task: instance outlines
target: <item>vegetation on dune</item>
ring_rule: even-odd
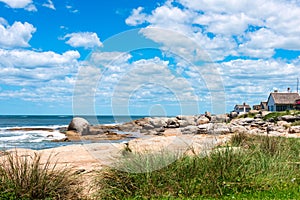
[[[0,163],[0,199],[70,199],[80,199],[80,190],[78,186],[78,181],[73,173],[68,168],[58,169],[55,163],[50,163],[51,157],[49,157],[45,164],[41,164],[41,155],[35,154],[32,156],[20,156],[16,153],[8,153],[5,157],[3,157]]]
[[[143,158],[140,154],[131,153],[131,159],[120,162],[117,166],[100,171],[95,182],[98,189],[97,198],[102,199],[212,199],[216,198],[225,199],[233,198],[242,199],[300,199],[300,147],[300,140],[277,137],[261,136],[252,136],[244,134],[240,134],[233,136],[230,142],[224,147],[218,147],[205,156],[193,155],[195,156],[184,156],[177,159],[168,166],[155,170],[151,170],[156,165],[164,160],[168,159],[163,152],[157,154],[154,159],[146,153]],[[141,168],[147,171],[144,173],[132,173],[122,169],[127,169],[132,167]],[[127,162],[133,158],[134,162]]]
[[[22,157],[14,153],[2,156],[0,164],[0,199],[120,199],[233,199],[300,199],[300,139],[243,134],[235,134],[227,144],[215,148],[205,154],[199,155],[185,155],[181,156],[177,153],[172,152],[144,153],[135,153],[128,149],[123,152],[124,159],[112,167],[108,167],[97,172],[94,182],[93,189],[96,193],[91,197],[82,195],[79,177],[66,168],[61,168],[50,162],[51,156],[45,163],[41,162],[41,156],[37,154]]]
[[[278,117],[280,117],[286,115],[299,115],[300,113],[300,111],[294,110],[286,110],[288,111],[276,112],[272,112],[263,117],[263,120],[272,120],[276,122],[277,120],[278,122]]]

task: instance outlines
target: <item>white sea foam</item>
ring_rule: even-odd
[[[10,145],[7,143],[17,143],[34,142],[32,143],[47,141],[55,140],[59,140],[65,138],[65,135],[59,132],[59,128],[66,127],[64,126],[53,125],[49,126],[34,126],[18,127],[14,127],[0,128],[0,143],[6,143],[6,145]],[[51,129],[51,131],[43,130],[38,130],[41,129]],[[34,130],[25,130],[27,129],[36,129]]]

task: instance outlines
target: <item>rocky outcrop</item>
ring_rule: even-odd
[[[72,130],[77,132],[83,135],[88,133],[90,131],[88,130],[90,125],[88,121],[85,119],[80,117],[76,117],[74,118],[73,118],[68,127],[68,131]]]
[[[200,134],[213,135],[224,135],[234,133],[263,134],[278,135],[291,135],[295,136],[300,133],[300,126],[292,126],[292,122],[300,121],[300,115],[285,115],[272,120],[266,120],[262,119],[270,112],[260,112],[256,111],[251,113],[251,115],[238,116],[234,113],[229,114],[213,115],[207,112],[203,115],[195,115],[187,116],[179,115],[175,117],[148,117],[117,125],[99,125],[93,126],[89,125],[87,121],[81,118],[74,118],[70,124],[67,130],[74,130],[80,135],[70,135],[71,138],[86,136],[85,138],[118,138],[122,139],[128,137],[132,137],[132,134],[168,136],[188,135],[189,134],[196,135]]]

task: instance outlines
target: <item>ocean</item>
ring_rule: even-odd
[[[0,115],[0,150],[15,148],[27,148],[37,150],[56,147],[69,145],[74,144],[81,144],[81,141],[75,142],[51,142],[52,140],[57,139],[62,139],[66,136],[64,134],[60,133],[60,129],[67,127],[71,120],[72,120],[73,116],[53,115],[49,116],[23,115]],[[123,123],[131,120],[140,119],[146,116],[133,116],[129,117],[125,116],[97,116],[96,118],[92,116],[82,116],[86,119],[95,123],[95,119],[97,120],[97,124],[114,124]],[[105,142],[112,142],[110,141],[102,141]]]

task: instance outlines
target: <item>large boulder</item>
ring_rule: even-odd
[[[149,124],[153,126],[154,128],[158,128],[166,126],[168,119],[169,118],[160,117],[157,117],[153,118],[148,118]]]
[[[89,123],[86,119],[80,117],[76,117],[74,118],[73,118],[68,127],[68,131],[72,130],[77,132],[83,135],[83,134],[87,134],[89,132],[89,128],[90,124]]]

